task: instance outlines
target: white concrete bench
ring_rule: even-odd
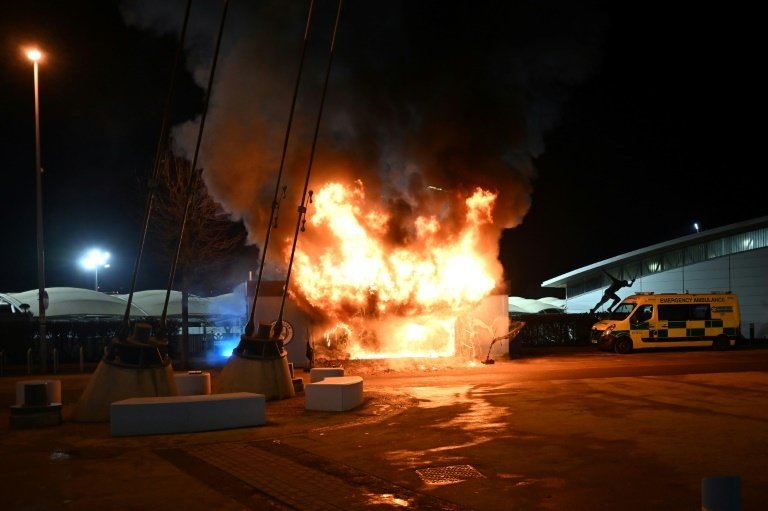
[[[111,431],[113,436],[124,436],[197,432],[236,428],[262,425],[266,423],[266,400],[264,395],[246,392],[200,395],[145,397],[131,398],[113,402],[110,406]]]
[[[305,406],[306,410],[327,411],[346,411],[361,405],[363,401],[363,379],[359,376],[338,376],[336,377],[329,377],[319,381],[307,384],[305,388]]]
[[[327,377],[340,377],[345,375],[343,367],[335,367],[331,368],[310,368],[310,383],[321,381]]]
[[[211,394],[211,376],[209,372],[199,372],[191,371],[187,373],[174,374],[174,379],[177,387],[178,395],[198,395]]]

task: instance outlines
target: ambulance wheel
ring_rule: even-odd
[[[726,350],[730,347],[730,343],[728,337],[724,335],[719,335],[714,339],[713,344],[713,349],[720,351]]]
[[[633,348],[632,340],[628,337],[621,337],[615,340],[614,348],[615,352],[619,354],[627,354],[631,352]]]

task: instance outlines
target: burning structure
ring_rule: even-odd
[[[403,317],[391,314],[367,317],[361,312],[353,312],[344,320],[334,321],[320,311],[301,306],[293,299],[288,299],[284,316],[289,332],[284,344],[288,361],[298,368],[337,364],[348,360],[387,359],[387,365],[392,366],[395,359],[414,359],[452,357],[468,360],[477,360],[483,357],[505,353],[505,343],[511,336],[505,336],[516,327],[509,319],[507,308],[507,295],[492,294],[483,298],[473,306],[466,304],[462,312],[450,313],[446,308],[439,317],[427,314]],[[257,317],[271,318],[277,316],[284,282],[269,281],[261,285],[267,288],[259,298],[257,309]]]
[[[457,354],[457,346],[473,346],[478,333],[474,331],[480,318],[457,325],[458,318],[466,316],[496,289],[501,275],[500,263],[484,251],[483,230],[493,223],[492,212],[496,195],[478,188],[463,201],[463,215],[442,219],[436,214],[415,214],[407,225],[389,211],[367,199],[363,183],[358,180],[349,187],[337,182],[325,184],[315,195],[315,210],[296,256],[293,296],[313,318],[313,323],[320,332],[311,342],[316,356],[331,358],[384,358],[453,356]],[[506,330],[506,296],[503,313],[494,325],[488,325],[492,337]]]
[[[415,216],[412,226],[396,226],[391,213],[384,209],[371,207],[361,181],[350,186],[332,182],[315,194],[313,209],[297,250],[285,317],[291,332],[286,342],[289,360],[299,367],[321,360],[454,357],[476,358],[489,349],[494,339],[508,333],[507,295],[499,290],[500,266],[483,235],[492,219],[495,195],[479,189],[463,200],[463,218],[456,218],[458,228],[452,228],[448,219],[443,225],[438,217]],[[284,293],[284,281],[263,282],[256,312],[259,318],[278,317],[279,297]],[[390,231],[395,228],[401,233],[410,232],[407,239],[394,239]]]

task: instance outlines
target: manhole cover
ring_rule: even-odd
[[[450,484],[459,482],[470,479],[483,478],[483,475],[470,465],[453,465],[455,466],[437,467],[416,470],[416,472],[427,484]]]

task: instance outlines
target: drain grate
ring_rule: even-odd
[[[438,485],[445,484],[452,484],[470,479],[483,478],[484,476],[471,465],[453,465],[455,466],[435,467],[416,470],[416,472],[426,483]]]

